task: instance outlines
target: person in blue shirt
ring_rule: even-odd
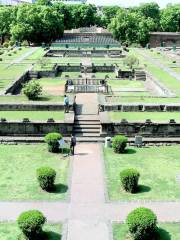
[[[69,97],[66,95],[64,95],[64,112],[67,113],[69,112]]]

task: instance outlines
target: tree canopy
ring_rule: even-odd
[[[149,39],[149,31],[164,31],[173,32],[180,31],[180,4],[169,4],[165,9],[160,9],[157,3],[154,2],[142,4],[138,7],[132,7],[127,9],[116,6],[103,7],[101,10],[97,9],[95,5],[89,4],[65,4],[61,2],[52,4],[50,0],[37,0],[36,4],[25,4],[14,6],[0,6],[0,43],[3,44],[5,40],[26,41],[29,43],[41,44],[42,42],[49,43],[63,35],[64,29],[68,29],[93,26],[100,26],[107,27],[112,33],[115,38],[123,43],[130,43],[128,44],[136,43],[145,46]]]

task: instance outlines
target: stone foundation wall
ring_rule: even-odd
[[[47,123],[49,122],[26,122],[26,123],[18,121],[17,122],[13,121],[14,122],[0,122],[0,136],[14,136],[12,135],[21,136],[43,136],[51,132],[58,132],[64,135],[65,136],[70,136],[70,134],[72,134],[73,127],[73,123],[55,122]]]
[[[112,122],[114,123],[101,123],[101,129],[102,127],[101,136],[112,136],[116,134],[121,134],[125,135],[129,137],[135,137],[136,135],[140,135],[146,137],[180,137],[180,123],[152,123],[132,122],[134,123],[124,122],[118,123]]]
[[[131,112],[141,112],[145,111],[150,112],[180,112],[180,104],[175,105],[171,104],[172,105],[164,104],[144,104],[111,104],[105,105],[107,104],[101,104],[101,107],[102,111],[114,111]]]
[[[28,104],[19,103],[15,104],[17,103],[0,103],[0,111],[62,111],[64,110],[64,106],[63,103],[59,104],[49,104],[39,103],[41,104],[35,103],[31,103],[33,104],[27,103]],[[70,110],[72,105],[70,103]]]

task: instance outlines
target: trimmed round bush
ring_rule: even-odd
[[[129,213],[126,220],[127,226],[128,224],[129,231],[131,235],[134,240],[152,240],[156,236],[157,230],[157,218],[153,211],[147,208],[141,207],[139,208],[138,208]]]
[[[38,169],[37,170],[37,177],[40,187],[44,190],[49,191],[53,189],[54,188],[54,184],[56,176],[56,171],[53,169],[47,166],[43,166],[45,167],[42,167]]]
[[[50,133],[45,136],[45,141],[48,145],[48,151],[51,152],[55,153],[59,152],[59,142],[58,142],[61,138],[62,140],[62,135],[58,133]]]
[[[139,172],[135,169],[126,169],[121,172],[120,173],[120,179],[122,187],[125,191],[132,193],[135,193],[137,191],[138,185],[138,181],[140,176]]]
[[[21,213],[17,220],[18,225],[23,234],[24,238],[25,239],[29,240],[40,239],[37,237],[40,237],[43,231],[42,232],[42,228],[45,222],[46,222],[46,218],[44,216],[40,211],[36,210],[31,210]]]
[[[42,93],[42,86],[35,80],[33,80],[29,82],[24,85],[23,89],[23,93],[27,96],[29,100],[34,100],[38,99],[38,98]]]
[[[112,140],[112,146],[114,150],[115,153],[124,153],[125,151],[125,149],[127,145],[128,140],[127,137],[126,137],[122,135],[117,135],[113,137]]]

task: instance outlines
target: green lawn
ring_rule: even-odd
[[[38,120],[42,121],[46,121],[47,119],[52,118],[55,120],[59,121],[60,120],[64,120],[64,112],[62,111],[0,111],[0,118],[6,118],[8,120],[22,120],[24,118],[28,118],[33,121],[38,121]]]
[[[42,95],[37,99],[39,100],[33,101],[29,101],[27,97],[24,95],[3,95],[1,96],[0,97],[0,102],[3,103],[14,102],[18,103],[17,102],[21,103],[26,102],[24,103],[29,103],[33,102],[31,103],[46,102],[54,102],[59,103],[57,102],[62,103],[63,101],[63,96],[58,96],[46,95]]]
[[[151,119],[153,121],[162,122],[166,122],[170,120],[170,119],[174,119],[178,121],[180,121],[180,113],[178,112],[108,112],[109,115],[111,120],[114,121],[119,121],[122,119],[127,119],[127,120],[132,122],[137,121],[143,121],[147,119]]]
[[[0,159],[1,172],[0,179],[0,199],[3,200],[58,200],[65,199],[67,190],[69,158],[68,157],[64,158],[61,154],[48,153],[46,144],[27,145],[23,144],[17,145],[0,145],[1,158]],[[56,191],[49,193],[41,190],[36,179],[36,169],[42,166],[49,166],[55,169],[57,173],[56,180]]]
[[[45,87],[54,86],[64,86],[65,84],[65,80],[61,80],[63,79],[57,77],[53,78],[41,78],[37,81],[39,82],[41,86]]]
[[[175,200],[180,199],[180,183],[176,182],[176,178],[180,173],[180,163],[179,158],[180,154],[180,150],[179,146],[164,146],[160,147],[156,147],[138,148],[129,147],[127,153],[123,154],[115,154],[112,149],[104,149],[104,155],[106,170],[107,183],[109,198],[114,201],[121,200]],[[134,194],[127,193],[121,189],[120,183],[120,179],[119,175],[121,171],[128,168],[133,168],[137,169],[140,173],[140,182],[139,180],[140,187],[138,193]]]
[[[136,55],[139,59],[140,60],[140,64],[143,65],[145,64],[145,67],[147,70],[149,72],[161,82],[162,82],[162,84],[174,92],[179,96],[180,96],[180,94],[179,81],[173,77],[168,73],[162,69],[160,68],[155,64],[153,64],[145,58],[137,51],[135,49],[131,49],[130,53],[136,54]],[[142,52],[145,50],[141,50]]]
[[[5,240],[15,240],[19,236],[21,232],[18,227],[16,223],[9,223],[3,222],[5,223],[0,223],[0,239]],[[46,224],[43,229],[47,234],[48,238],[48,240],[61,240],[62,227],[61,224]]]
[[[118,95],[118,98],[116,98],[117,95],[117,94],[114,96],[115,98],[111,97],[113,98],[106,98],[111,102],[116,103],[120,102],[118,103],[168,103],[166,104],[171,103],[180,103],[180,98],[165,98],[147,97],[139,96],[133,97],[131,97],[135,95],[132,95],[128,97],[126,94],[126,97],[122,97]],[[125,96],[125,93],[124,94]]]
[[[180,239],[180,230],[179,232],[180,224],[178,223],[164,223],[162,224],[158,224],[159,232],[158,230],[159,236],[158,240],[176,240]],[[128,233],[128,228],[126,224],[113,224],[113,240],[131,240],[131,239],[127,237]]]

